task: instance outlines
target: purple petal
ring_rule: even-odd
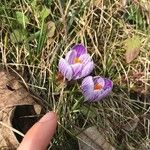
[[[92,61],[91,60],[91,56],[88,54],[84,54],[79,57],[79,58],[82,62],[85,66],[88,62]]]
[[[105,84],[105,78],[103,78],[99,76],[96,76],[92,79],[94,80],[94,84],[99,83],[103,88]]]
[[[80,74],[81,74],[81,73],[83,66],[81,63],[77,63],[72,65],[71,65],[73,72],[73,77],[74,79],[78,79]]]
[[[113,85],[112,81],[108,79],[103,79],[105,80],[105,84],[103,89],[97,92],[100,92],[98,93],[98,97],[95,97],[94,103],[96,101],[102,100],[101,99],[106,97],[108,94],[109,96],[109,94],[112,90]]]
[[[113,87],[113,83],[110,79],[106,79],[105,77],[104,81],[105,79],[105,83],[104,90],[108,88],[112,88]]]
[[[58,63],[59,72],[61,72],[65,78],[67,78],[70,82],[71,78],[72,80],[73,72],[71,67],[65,59],[61,58],[60,57],[59,65]]]
[[[109,89],[99,91],[98,98],[97,96],[93,102],[99,101],[106,97],[108,94],[109,96],[110,91],[111,93],[112,88],[107,88]]]
[[[90,101],[91,102],[95,102],[99,97],[99,91],[98,90],[94,90],[93,95],[93,96]]]
[[[82,82],[81,87],[87,86],[87,87],[92,89],[93,90],[94,90],[94,86],[93,77],[92,76],[88,76],[84,78]]]
[[[95,94],[94,96],[94,91],[87,90],[87,91],[83,93],[84,97],[84,101],[92,102],[94,100]]]
[[[70,50],[66,55],[65,59],[69,64],[73,64],[74,62],[74,60],[77,56],[77,52],[72,50]]]
[[[93,61],[92,61],[88,63],[84,66],[84,67],[82,71],[81,76],[80,78],[84,77],[88,75],[93,71],[94,65]]]
[[[101,93],[103,90],[105,83],[105,79],[99,76],[94,76],[96,77],[93,77],[94,86],[96,84],[100,84],[103,88],[99,90],[94,90],[93,97],[91,101],[91,102],[95,102],[95,101],[99,100],[99,97]]]
[[[85,98],[85,101],[90,101],[91,100],[93,96],[94,84],[92,76],[87,76],[89,77],[84,78],[81,85],[81,89],[83,94]]]
[[[75,50],[77,53],[77,57],[81,57],[80,56],[87,53],[87,49],[81,44],[78,44],[74,46],[73,45],[72,50]]]

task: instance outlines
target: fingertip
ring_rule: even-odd
[[[49,111],[51,112],[46,113],[39,121],[40,123],[45,122],[50,120],[54,120],[52,119],[57,120],[57,116],[55,112]]]
[[[55,112],[49,112],[46,114],[35,124],[33,126],[26,134],[18,149],[19,150],[27,150],[25,149],[31,150],[35,149],[37,150],[41,150],[46,149],[47,146],[50,142],[55,132],[57,125],[57,116]]]

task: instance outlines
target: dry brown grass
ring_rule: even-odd
[[[12,67],[21,72],[27,80],[26,83],[34,93],[43,98],[47,103],[48,109],[52,109],[57,111],[59,118],[59,124],[57,133],[53,142],[53,149],[62,147],[65,149],[72,149],[70,136],[76,135],[75,127],[79,127],[83,129],[95,125],[100,129],[104,129],[105,138],[117,149],[138,149],[150,148],[149,137],[150,139],[150,114],[149,110],[150,100],[150,78],[149,23],[147,16],[149,13],[141,3],[134,1],[128,5],[123,6],[120,1],[95,1],[90,0],[80,1],[81,0],[74,1],[70,0],[63,2],[59,0],[49,2],[45,4],[50,10],[49,16],[42,22],[35,11],[31,6],[30,2],[24,0],[7,3],[6,0],[1,2],[0,17],[1,15],[1,40],[0,44],[1,54],[1,65],[5,68]],[[112,94],[102,102],[93,104],[83,103],[83,98],[80,92],[78,83],[65,87],[56,82],[57,66],[59,57],[66,53],[72,44],[81,42],[84,43],[96,64],[94,74],[108,77],[112,79],[114,83],[114,88]],[[30,21],[25,29],[28,35],[24,42],[17,42],[15,43],[9,38],[14,29],[22,28],[16,24],[14,12],[19,10],[23,11]],[[124,56],[125,51],[123,47],[124,40],[135,35],[141,36],[141,42],[140,55],[128,65],[125,61]],[[48,21],[54,21],[56,28],[55,33],[52,37],[48,37],[51,31],[45,33],[45,27]],[[44,6],[44,2],[40,1],[38,5]]]

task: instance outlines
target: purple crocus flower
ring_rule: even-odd
[[[88,75],[91,73],[94,67],[94,64],[90,56],[87,52],[87,50],[82,44],[78,44],[74,46],[73,46],[71,50],[67,53],[65,59],[64,58],[60,58],[59,65],[58,64],[59,71],[62,75],[70,81],[72,79],[79,79]]]
[[[104,78],[103,78],[99,76],[91,77],[93,76],[89,76],[85,78],[84,78],[81,85],[81,89],[83,94],[85,98],[85,101],[95,102],[100,100],[105,97],[111,92],[113,85],[112,81],[108,79]]]

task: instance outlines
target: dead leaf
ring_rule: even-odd
[[[1,77],[0,84],[0,93],[1,99],[0,104],[0,108],[8,107],[9,106],[13,106],[21,104],[23,105],[24,104],[34,104],[35,102],[30,96],[30,95],[26,90],[21,84],[22,83],[18,83],[20,82],[16,80],[16,78],[7,73],[3,71],[0,71],[0,79]]]
[[[85,130],[78,135],[79,141],[78,139],[79,145],[79,150],[115,150],[115,148],[109,143],[107,141],[102,134],[102,133],[99,132],[95,126],[91,127],[90,127]],[[102,130],[101,132],[103,132]]]
[[[52,38],[54,36],[56,28],[55,23],[51,21],[50,20],[47,24],[47,28],[48,34],[47,33],[48,37],[48,38]]]
[[[21,136],[26,133],[31,126],[39,119],[39,114],[36,113],[36,111],[42,115],[45,111],[42,105],[37,103],[35,100],[21,83],[16,76],[2,70],[0,70],[0,120],[0,149],[4,146],[6,150],[9,149],[16,149],[23,137]]]
[[[138,36],[134,36],[131,38],[126,39],[124,43],[124,47],[126,51],[125,56],[126,62],[129,63],[135,59],[138,55],[140,51],[141,41],[140,37]]]
[[[128,122],[124,125],[123,129],[127,131],[133,131],[137,126],[140,120],[138,117],[136,117],[134,118]]]

